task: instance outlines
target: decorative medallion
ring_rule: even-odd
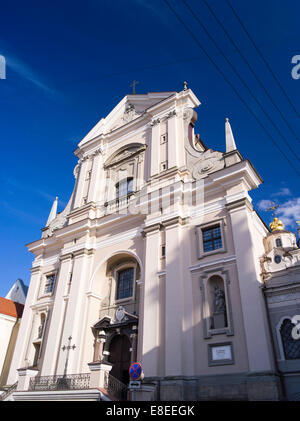
[[[137,117],[138,117],[138,115],[135,110],[135,108],[133,104],[128,104],[125,111],[123,116],[122,119],[125,123],[127,123],[131,121]]]
[[[125,310],[123,306],[119,306],[116,311],[115,316],[115,317],[118,322],[120,322],[124,319],[125,315]]]

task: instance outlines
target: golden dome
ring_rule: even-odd
[[[283,222],[276,217],[275,216],[273,220],[269,225],[273,233],[273,231],[281,230],[284,230],[284,226]]]

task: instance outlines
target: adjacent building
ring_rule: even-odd
[[[0,297],[0,375],[0,387],[2,388],[7,385],[7,379],[18,333],[25,302],[26,298],[27,288],[21,279],[17,279],[17,280],[12,287],[6,297]]]

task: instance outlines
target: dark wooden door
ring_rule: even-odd
[[[112,340],[109,350],[110,354],[109,358],[109,362],[113,364],[112,370],[110,372],[111,375],[118,379],[125,384],[128,384],[129,380],[129,369],[131,361],[131,356],[130,349],[131,345],[129,340],[126,335],[116,335]]]

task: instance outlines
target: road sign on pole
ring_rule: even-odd
[[[131,365],[129,369],[130,380],[135,381],[140,380],[140,379],[142,375],[142,368],[140,363],[136,362],[132,364]]]

